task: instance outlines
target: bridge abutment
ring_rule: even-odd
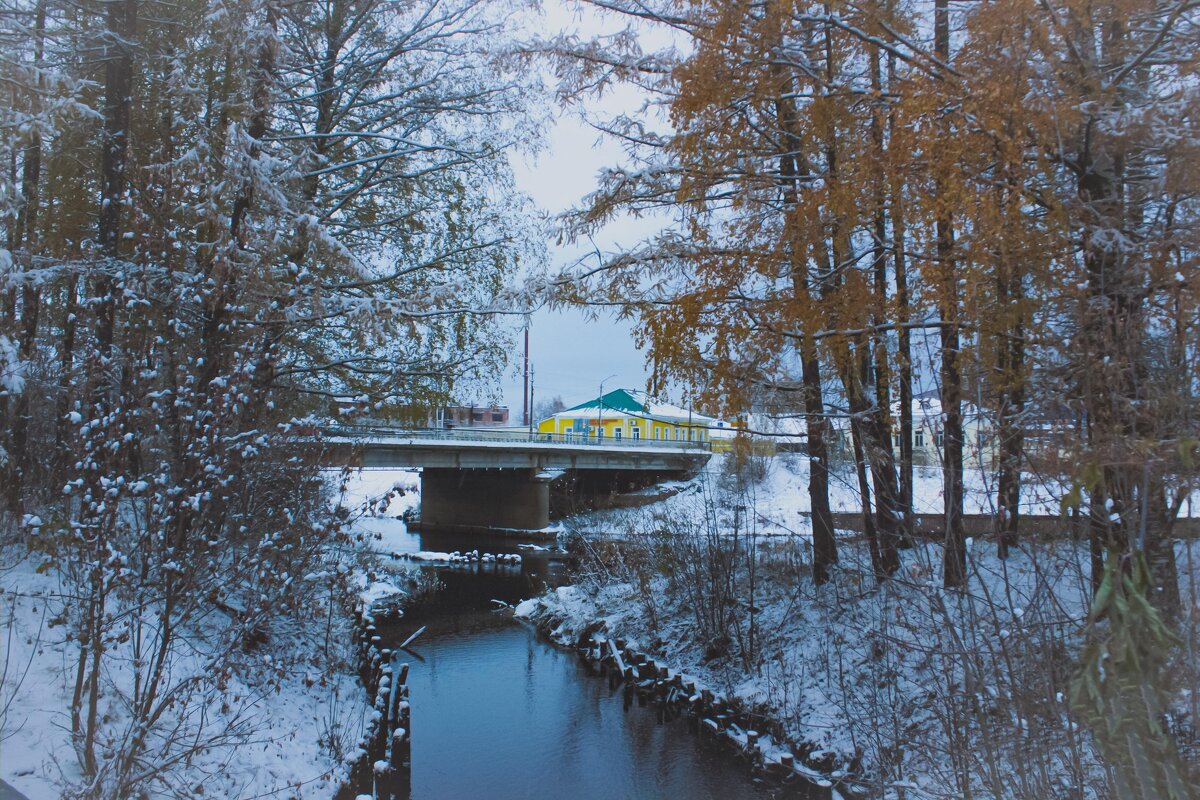
[[[421,474],[421,501],[420,528],[427,530],[445,530],[510,529],[532,531],[541,530],[549,527],[549,479],[532,470],[524,469],[468,469],[424,468]]]

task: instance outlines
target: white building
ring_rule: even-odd
[[[941,465],[944,441],[944,415],[939,395],[936,391],[928,391],[914,397],[912,403],[913,439],[913,464],[925,466]],[[997,452],[993,425],[981,409],[969,402],[962,402],[962,410],[964,441],[964,463],[968,466],[989,467],[994,464]],[[900,430],[900,402],[894,402],[891,407],[891,426],[893,437],[893,447],[898,459],[900,452],[901,439]]]
[[[941,466],[944,442],[944,415],[939,395],[936,391],[928,391],[914,397],[912,403],[913,443],[913,463],[918,466]],[[963,402],[964,464],[969,467],[993,467],[997,456],[996,440],[992,423],[978,407],[968,402]],[[853,449],[848,418],[833,419],[834,436],[833,459],[853,460]],[[893,449],[896,459],[900,457],[901,440],[900,423],[900,403],[892,402],[890,409],[890,421]]]

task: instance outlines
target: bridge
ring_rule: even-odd
[[[592,499],[630,488],[639,488],[665,479],[686,477],[696,473],[711,457],[710,443],[586,437],[525,431],[477,429],[406,429],[377,426],[338,426],[323,429],[327,463],[347,464],[368,469],[413,469],[421,471],[421,529],[426,530],[504,530],[534,532],[550,526],[552,483],[560,494]]]

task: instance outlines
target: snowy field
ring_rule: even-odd
[[[810,506],[807,484],[809,470],[807,457],[797,454],[780,454],[764,460],[766,476],[747,487],[747,496],[740,501],[754,511],[758,535],[811,537]],[[640,525],[647,511],[660,515],[688,514],[696,518],[703,516],[705,500],[715,500],[718,484],[727,471],[727,455],[715,454],[705,470],[674,496],[642,509],[614,509],[579,515],[566,521],[567,528],[600,535],[623,531],[631,525]],[[1021,511],[1025,514],[1040,516],[1060,516],[1060,500],[1070,489],[1060,481],[1027,475],[1021,487]],[[968,467],[964,474],[964,514],[993,514],[996,509],[995,477],[988,472]],[[914,471],[914,511],[919,514],[941,514],[943,510],[943,474],[940,467],[916,467]],[[851,464],[837,463],[830,474],[830,506],[833,513],[860,513],[861,507],[856,472]],[[1200,495],[1199,491],[1193,493],[1183,505],[1181,516],[1200,516]]]

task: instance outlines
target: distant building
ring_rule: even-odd
[[[807,443],[805,419],[792,414],[752,412],[744,415],[735,422],[716,421],[715,426],[709,430],[713,452],[731,452],[739,440],[752,452],[759,455],[771,455],[778,452],[805,452]]]
[[[913,464],[925,466],[936,466],[942,463],[944,439],[944,415],[938,391],[934,390],[915,395],[912,405],[913,433]],[[996,439],[991,422],[981,409],[969,402],[963,402],[961,407],[963,429],[964,461],[967,466],[988,467],[993,465],[997,454]],[[900,405],[896,401],[891,408],[891,422],[894,450],[899,458],[901,440],[899,419]]]
[[[711,443],[711,449],[715,452],[731,452],[734,448],[734,444],[738,437],[746,435],[744,430],[736,423],[731,423],[721,420],[715,420],[707,431],[708,439]]]
[[[944,435],[944,416],[939,394],[935,389],[914,396],[912,403],[912,440],[913,463],[917,466],[941,466],[943,457]],[[964,464],[969,467],[993,467],[998,453],[996,438],[991,420],[974,403],[962,402],[962,409],[964,444]],[[832,421],[835,432],[833,458],[840,460],[853,460],[854,456],[849,420],[843,417]],[[900,402],[892,402],[890,409],[890,425],[895,456],[899,460],[901,449],[900,414]]]
[[[581,437],[647,439],[651,440],[707,442],[711,439],[710,431],[724,429],[728,424],[689,409],[654,400],[646,392],[618,388],[595,399],[553,414],[538,422],[538,432],[561,435],[568,438]]]
[[[445,406],[436,408],[432,415],[430,427],[450,429],[468,427],[495,427],[508,425],[509,419],[509,411],[508,407],[492,406]]]
[[[1023,439],[1022,446],[1023,455],[1035,469],[1054,473],[1069,472],[1075,468],[1076,455],[1085,435],[1087,419],[1083,411],[1066,403],[1045,403],[1027,402],[1019,417]]]
[[[500,406],[441,406],[432,408],[427,405],[384,405],[380,403],[372,403],[368,396],[339,395],[332,399],[331,408],[334,419],[347,420],[355,424],[369,424],[411,426],[449,429],[468,427],[501,427],[509,424],[509,408]]]

